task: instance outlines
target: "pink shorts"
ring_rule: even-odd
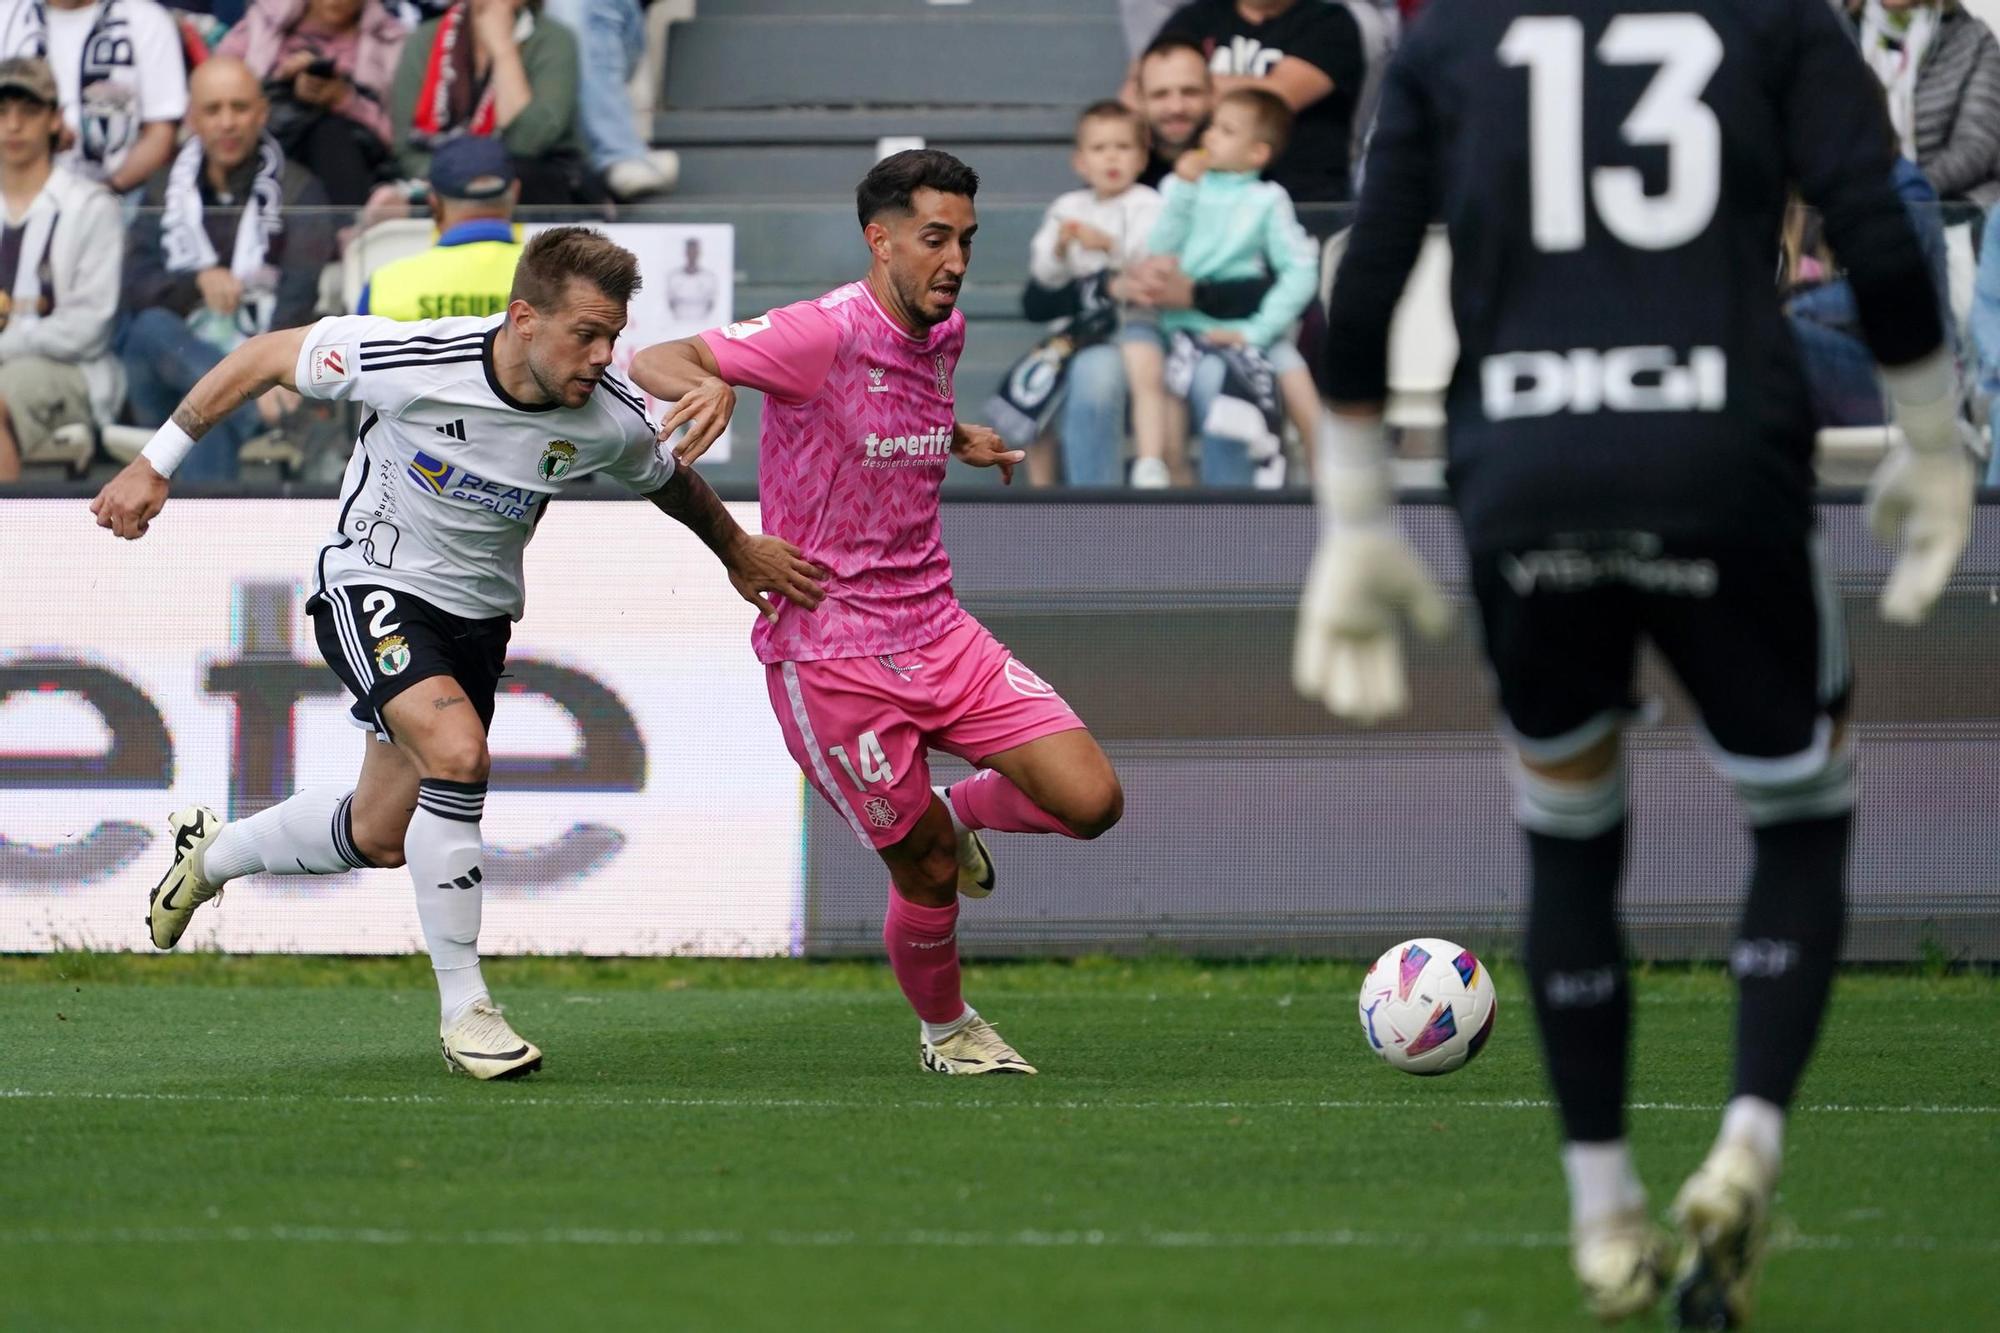
[[[790,752],[813,786],[845,819],[864,843],[880,850],[908,835],[933,798],[926,749],[944,750],[978,766],[993,755],[1051,734],[1084,726],[1055,690],[1015,657],[970,615],[934,642],[895,655],[767,664],[767,686]]]

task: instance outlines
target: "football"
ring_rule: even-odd
[[[1497,1014],[1497,997],[1488,972],[1471,951],[1439,938],[1417,938],[1396,945],[1378,958],[1363,979],[1358,1002],[1360,1024],[1368,1044],[1389,1066],[1415,1075],[1441,1075],[1462,1067],[1480,1052],[1491,1036]]]

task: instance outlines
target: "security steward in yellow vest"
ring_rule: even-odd
[[[430,173],[431,209],[439,230],[436,246],[428,251],[391,262],[376,270],[362,295],[356,312],[403,320],[489,315],[505,311],[522,247],[511,219],[521,186],[504,146],[497,140],[464,136],[445,143],[432,158]]]

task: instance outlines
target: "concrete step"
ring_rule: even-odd
[[[769,107],[1045,106],[1084,102],[1116,91],[1126,67],[1123,35],[1116,13],[1107,6],[1101,13],[1025,16],[943,9],[917,16],[789,15],[760,17],[701,17],[676,29],[670,46],[661,104],[669,110]]]
[[[674,199],[695,202],[708,198],[742,197],[772,200],[852,201],[854,188],[878,159],[874,139],[863,142],[801,146],[764,144],[679,147],[680,177]],[[980,175],[982,192],[1040,199],[1043,205],[1076,184],[1070,168],[1068,148],[1053,144],[1036,145],[963,143],[933,137],[928,144],[956,154]]]

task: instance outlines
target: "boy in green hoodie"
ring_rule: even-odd
[[[1182,155],[1173,174],[1162,183],[1163,209],[1148,242],[1152,253],[1175,255],[1184,274],[1197,281],[1269,276],[1275,280],[1253,316],[1222,320],[1193,309],[1159,311],[1158,334],[1131,328],[1122,342],[1131,394],[1135,454],[1134,487],[1168,485],[1168,458],[1179,454],[1187,433],[1185,401],[1167,391],[1164,341],[1182,331],[1213,348],[1248,345],[1263,352],[1276,376],[1287,412],[1306,440],[1313,438],[1320,404],[1308,367],[1285,336],[1311,300],[1318,282],[1318,249],[1296,219],[1291,200],[1282,187],[1261,179],[1261,173],[1283,147],[1291,125],[1291,112],[1281,98],[1259,89],[1240,89],[1220,97],[1199,148]],[[1204,432],[1201,469],[1205,484],[1249,485],[1252,464],[1241,441]],[[1213,397],[1222,371],[1215,357],[1204,357],[1187,396],[1199,403]]]

